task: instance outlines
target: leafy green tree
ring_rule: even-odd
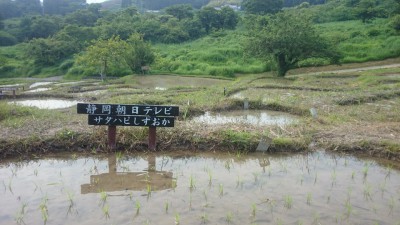
[[[17,44],[18,41],[17,40],[15,37],[7,32],[0,30],[0,46],[9,46]]]
[[[84,53],[77,58],[77,63],[90,67],[94,67],[98,69],[103,81],[105,79],[110,68],[111,67],[116,67],[120,65],[124,62],[124,52],[127,47],[126,42],[121,40],[118,36],[114,36],[109,39],[105,40],[100,39],[93,42],[93,44],[88,47]]]
[[[359,0],[361,1],[357,4],[356,13],[357,17],[362,20],[363,23],[365,23],[379,16],[380,11],[378,7],[378,2],[375,0]]]
[[[265,15],[266,14],[273,14],[278,12],[282,9],[283,5],[283,1],[281,0],[243,0],[242,5],[243,10],[251,14]]]
[[[319,35],[313,27],[310,19],[304,16],[288,12],[282,12],[269,19],[267,23],[262,24],[253,28],[250,33],[246,45],[247,52],[255,56],[266,59],[271,59],[277,64],[278,76],[284,76],[288,70],[294,68],[299,61],[313,57],[323,57],[329,59],[333,62],[338,62],[340,57],[338,53],[323,39]]]
[[[238,22],[239,17],[238,16],[231,8],[227,7],[223,7],[222,9],[218,10],[212,7],[205,7],[198,11],[197,16],[198,19],[202,26],[205,30],[208,35],[212,30],[229,29],[234,29],[236,26]]]
[[[62,24],[62,20],[60,17],[50,16],[27,16],[22,18],[20,23],[19,26],[19,31],[18,38],[21,40],[29,40],[35,38],[46,38],[50,36],[55,34],[61,28]]]
[[[50,66],[55,64],[77,52],[78,50],[77,46],[74,45],[73,42],[68,41],[64,41],[58,40],[54,38],[46,38],[48,39],[40,38],[36,38],[27,43],[25,54],[26,58],[33,59],[35,64],[39,65]]]
[[[175,17],[179,20],[181,20],[187,18],[193,18],[193,8],[191,5],[187,4],[183,4],[181,5],[174,5],[166,8],[165,11],[166,13]]]
[[[391,18],[389,23],[391,27],[397,31],[400,31],[400,15],[395,15],[397,16],[394,16]]]
[[[132,71],[132,72],[136,73],[140,73],[142,71],[142,67],[144,66],[148,66],[153,63],[155,59],[155,55],[151,48],[150,44],[145,42],[143,39],[143,35],[142,35],[138,33],[135,33],[130,36],[128,40],[126,41],[127,45],[126,49],[124,53],[124,58],[127,64]]]
[[[223,7],[220,11],[221,19],[223,24],[223,28],[230,29],[235,29],[239,21],[239,17],[238,15],[232,8],[228,7]]]

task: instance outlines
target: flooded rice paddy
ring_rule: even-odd
[[[235,111],[231,111],[220,113],[207,112],[203,115],[193,118],[193,122],[203,123],[213,125],[217,125],[233,123],[237,123],[248,124],[257,126],[270,125],[281,125],[290,124],[296,122],[298,119],[294,116],[290,114],[281,112],[274,111],[260,110],[239,110]]]
[[[168,224],[400,224],[400,171],[390,166],[370,160],[364,160],[351,156],[333,155],[320,151],[311,153],[295,155],[257,154],[209,154],[132,155],[114,154],[106,156],[82,157],[76,155],[39,159],[23,162],[1,162],[0,167],[0,199],[2,207],[0,211],[0,224]]]
[[[81,102],[82,101],[72,100],[71,100],[51,99],[34,99],[30,100],[11,101],[10,104],[15,104],[23,106],[34,107],[36,107],[42,109],[56,109],[67,108],[75,105],[79,102]]]

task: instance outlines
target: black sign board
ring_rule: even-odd
[[[97,125],[120,126],[138,126],[159,127],[174,127],[174,117],[165,117],[143,116],[126,116],[106,115],[88,115],[88,121],[89,125]]]
[[[140,116],[138,115],[146,116],[169,117],[179,116],[179,107],[175,106],[168,106],[146,105],[137,105],[115,104],[98,104],[82,103],[78,103],[77,108],[77,114],[102,115],[129,116],[127,115]]]

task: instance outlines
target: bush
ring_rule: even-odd
[[[10,46],[14,45],[18,43],[17,39],[12,35],[4,31],[0,31],[0,46]]]
[[[400,31],[400,15],[395,15],[397,16],[393,16],[390,21],[389,23],[390,27],[397,31]]]

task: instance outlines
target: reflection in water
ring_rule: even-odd
[[[108,156],[108,165],[109,169],[108,173],[104,173],[97,175],[90,175],[90,184],[81,184],[81,194],[96,193],[104,191],[109,192],[129,190],[134,190],[138,191],[142,190],[146,190],[147,187],[150,186],[152,190],[163,190],[168,189],[172,187],[173,177],[173,172],[157,171],[155,170],[156,160],[156,156],[148,156],[148,167],[147,171],[131,172],[117,172],[117,160],[115,155]]]
[[[40,86],[49,85],[49,84],[53,84],[55,82],[36,82],[32,84],[29,86],[30,89],[33,88]]]
[[[296,117],[287,113],[272,111],[247,110],[241,110],[239,111],[231,111],[220,113],[215,113],[207,112],[203,115],[193,118],[194,122],[204,123],[213,125],[218,124],[238,123],[242,123],[254,125],[282,125],[293,123],[296,121]]]
[[[45,99],[43,100],[29,100],[13,101],[9,103],[14,104],[25,106],[34,107],[36,107],[42,109],[56,109],[67,108],[76,105],[79,101],[64,100],[50,99]]]
[[[52,89],[50,88],[36,88],[38,89],[35,89],[31,90],[25,92],[27,93],[33,93],[47,91]]]
[[[255,153],[244,155],[239,154],[205,153],[191,154],[187,152],[152,155],[126,155],[122,157],[111,156],[77,157],[36,159],[26,162],[0,162],[0,202],[3,206],[0,211],[0,224],[16,224],[16,218],[21,218],[25,224],[43,224],[43,208],[48,214],[47,224],[153,224],[157,225],[174,224],[177,214],[181,224],[189,225],[208,224],[227,224],[227,220],[231,220],[232,224],[369,224],[396,225],[400,220],[400,173],[397,164],[380,164],[370,159],[363,160],[355,157],[331,154],[321,151],[301,154],[287,154]],[[151,186],[151,195],[148,194],[147,185]]]

